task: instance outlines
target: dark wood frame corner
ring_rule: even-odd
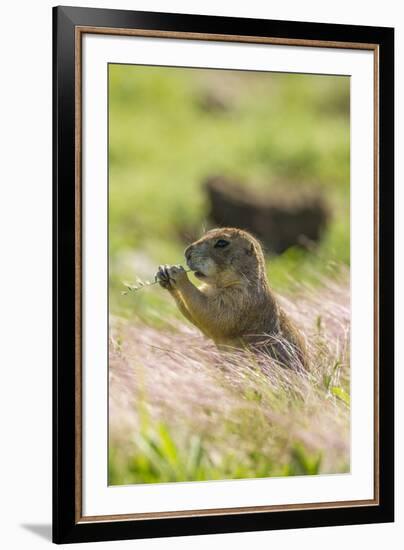
[[[53,541],[61,543],[280,529],[394,521],[394,183],[394,29],[386,28],[204,16],[125,11],[71,7],[56,7],[53,11],[53,213],[54,236],[53,241],[53,343]],[[374,264],[375,282],[375,397],[374,499],[366,501],[204,510],[112,516],[82,517],[81,460],[81,149],[81,42],[84,33],[115,34],[187,39],[279,44],[372,50],[374,54],[375,124],[374,128],[375,160]]]

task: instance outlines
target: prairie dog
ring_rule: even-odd
[[[264,349],[288,367],[292,363],[306,367],[306,351],[303,337],[279,305],[267,279],[264,256],[259,241],[246,231],[234,228],[211,229],[201,238],[186,248],[185,257],[188,266],[202,283],[198,288],[193,284],[182,266],[160,266],[156,276],[161,286],[169,291],[183,315],[221,348],[228,347]]]

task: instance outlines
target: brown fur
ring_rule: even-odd
[[[304,341],[300,333],[279,305],[269,285],[266,273],[264,257],[260,243],[251,235],[245,231],[233,228],[212,229],[185,250],[185,256],[189,267],[203,283],[199,288],[192,284],[182,266],[161,266],[156,276],[162,286],[170,291],[183,315],[219,346],[246,347],[264,349],[277,359],[287,365],[299,363],[305,367],[306,355]],[[219,248],[216,243],[222,239],[229,244]]]

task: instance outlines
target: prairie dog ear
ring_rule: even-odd
[[[254,253],[254,244],[252,243],[250,243],[247,248],[246,250],[246,254],[250,256],[252,256]]]

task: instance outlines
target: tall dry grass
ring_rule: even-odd
[[[293,298],[280,297],[281,304],[305,334],[310,360],[309,372],[301,372],[280,365],[266,356],[242,351],[220,352],[194,328],[186,322],[164,320],[165,328],[157,328],[140,321],[129,321],[112,317],[110,331],[109,400],[109,483],[118,484],[335,473],[349,471],[350,439],[349,381],[350,375],[349,356],[350,312],[348,280],[346,276],[337,280],[324,281],[321,288],[300,288]]]

